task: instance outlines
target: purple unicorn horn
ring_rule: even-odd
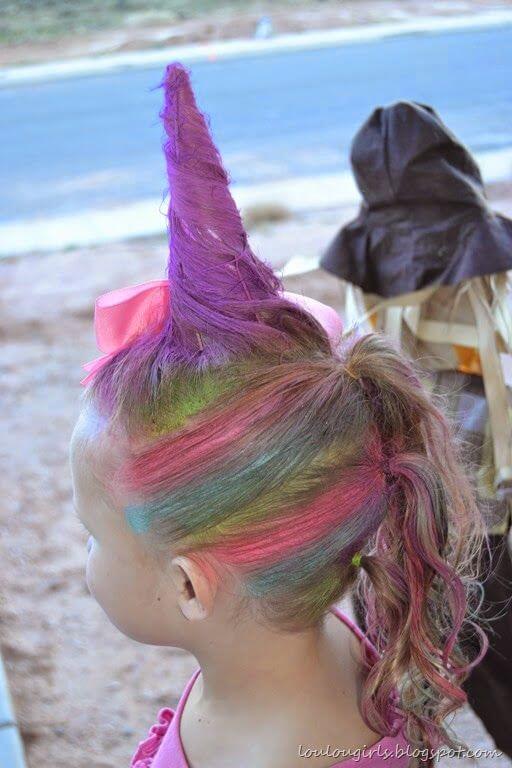
[[[170,194],[168,213],[170,246],[168,270],[171,294],[171,309],[167,332],[173,358],[191,362],[200,354],[203,363],[221,361],[234,353],[247,352],[259,345],[268,346],[277,329],[261,322],[262,312],[290,306],[280,295],[281,283],[270,267],[258,260],[250,249],[240,215],[229,190],[229,180],[203,114],[198,110],[187,71],[178,62],[168,66],[163,83],[165,99],[162,117],[167,138],[164,145]]]
[[[283,296],[281,283],[270,267],[257,259],[250,249],[239,212],[229,192],[228,178],[203,116],[198,110],[186,70],[178,63],[167,68],[163,84],[165,99],[162,114],[166,135],[164,147],[170,194],[168,213],[170,247],[168,269],[170,299],[163,325],[149,326],[105,365],[94,379],[95,394],[109,409],[136,419],[142,403],[151,404],[162,383],[183,366],[197,371],[257,354],[281,360],[283,354],[317,354],[319,349],[330,352],[329,340],[314,317],[298,303],[292,302]]]

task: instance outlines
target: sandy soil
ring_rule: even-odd
[[[0,262],[0,287],[3,302],[0,308],[2,411],[7,438],[2,449],[0,483],[0,561],[2,565],[0,616],[0,640],[30,768],[123,768],[162,705],[173,706],[196,662],[181,650],[144,647],[125,638],[114,629],[87,592],[84,582],[85,537],[74,517],[71,506],[67,451],[69,436],[79,408],[81,363],[96,356],[92,325],[92,307],[95,296],[111,288],[162,276],[166,245],[159,239],[33,256]],[[297,251],[309,257],[331,236],[339,223],[339,216],[328,214],[266,226],[254,233],[253,242],[258,253],[278,266]],[[288,280],[288,285],[337,304],[340,291],[335,280],[317,272]],[[486,734],[468,710],[460,721],[463,735],[471,745],[492,746]],[[480,768],[504,768],[508,760],[477,761]]]
[[[253,3],[247,11],[229,10],[229,2],[220,3],[224,8],[201,18],[182,20],[147,14],[127,14],[123,26],[111,30],[47,40],[5,45],[0,50],[0,66],[26,64],[91,55],[96,56],[126,51],[139,50],[213,40],[253,37],[259,19],[266,15],[271,17],[274,34],[341,27],[363,24],[405,20],[422,16],[449,16],[510,7],[512,0],[343,0],[325,0],[321,3],[312,3],[301,0],[291,7],[264,0],[255,7]]]

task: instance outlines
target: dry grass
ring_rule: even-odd
[[[254,205],[247,208],[243,212],[243,218],[245,227],[250,230],[272,223],[275,223],[287,220],[291,218],[291,212],[287,207],[274,203]]]
[[[263,13],[280,7],[284,8],[306,4],[295,0],[280,0],[271,4],[268,0],[4,0],[0,5],[0,43],[17,44],[35,41],[49,40],[65,36],[83,34],[128,26],[158,23],[172,24],[214,13],[258,11]],[[309,6],[321,5],[323,0],[310,0]]]
[[[421,15],[449,15],[487,10],[496,4],[496,0],[458,0],[455,4],[442,0],[0,0],[0,67],[103,54],[214,40],[253,37],[262,16],[270,16],[274,34],[279,34],[409,19]],[[512,0],[499,0],[500,5],[512,5]]]

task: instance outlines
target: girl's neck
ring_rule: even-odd
[[[186,702],[180,725],[181,738],[190,764],[198,768],[231,768],[242,764],[248,768],[295,768],[303,765],[304,759],[298,753],[300,744],[320,747],[331,744],[350,749],[374,743],[379,737],[363,723],[358,707],[360,676],[358,657],[358,641],[347,626],[330,614],[322,626],[297,633],[279,633],[255,624],[239,625],[230,637],[212,637],[193,650],[201,665],[202,674],[198,677]],[[317,768],[333,764],[324,756],[310,761]]]
[[[247,707],[248,700],[256,703],[259,699],[274,696],[279,692],[284,695],[297,688],[299,679],[302,687],[307,678],[318,678],[328,650],[324,625],[298,632],[278,632],[252,622],[237,628],[236,632],[220,642],[208,642],[194,652],[202,669],[201,698],[204,705],[226,708],[236,707],[240,701]]]

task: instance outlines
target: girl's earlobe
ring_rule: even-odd
[[[216,585],[207,572],[198,562],[185,556],[177,556],[171,562],[171,576],[175,590],[178,605],[181,612],[185,618],[191,621],[201,620],[209,617],[212,613],[216,591]]]

